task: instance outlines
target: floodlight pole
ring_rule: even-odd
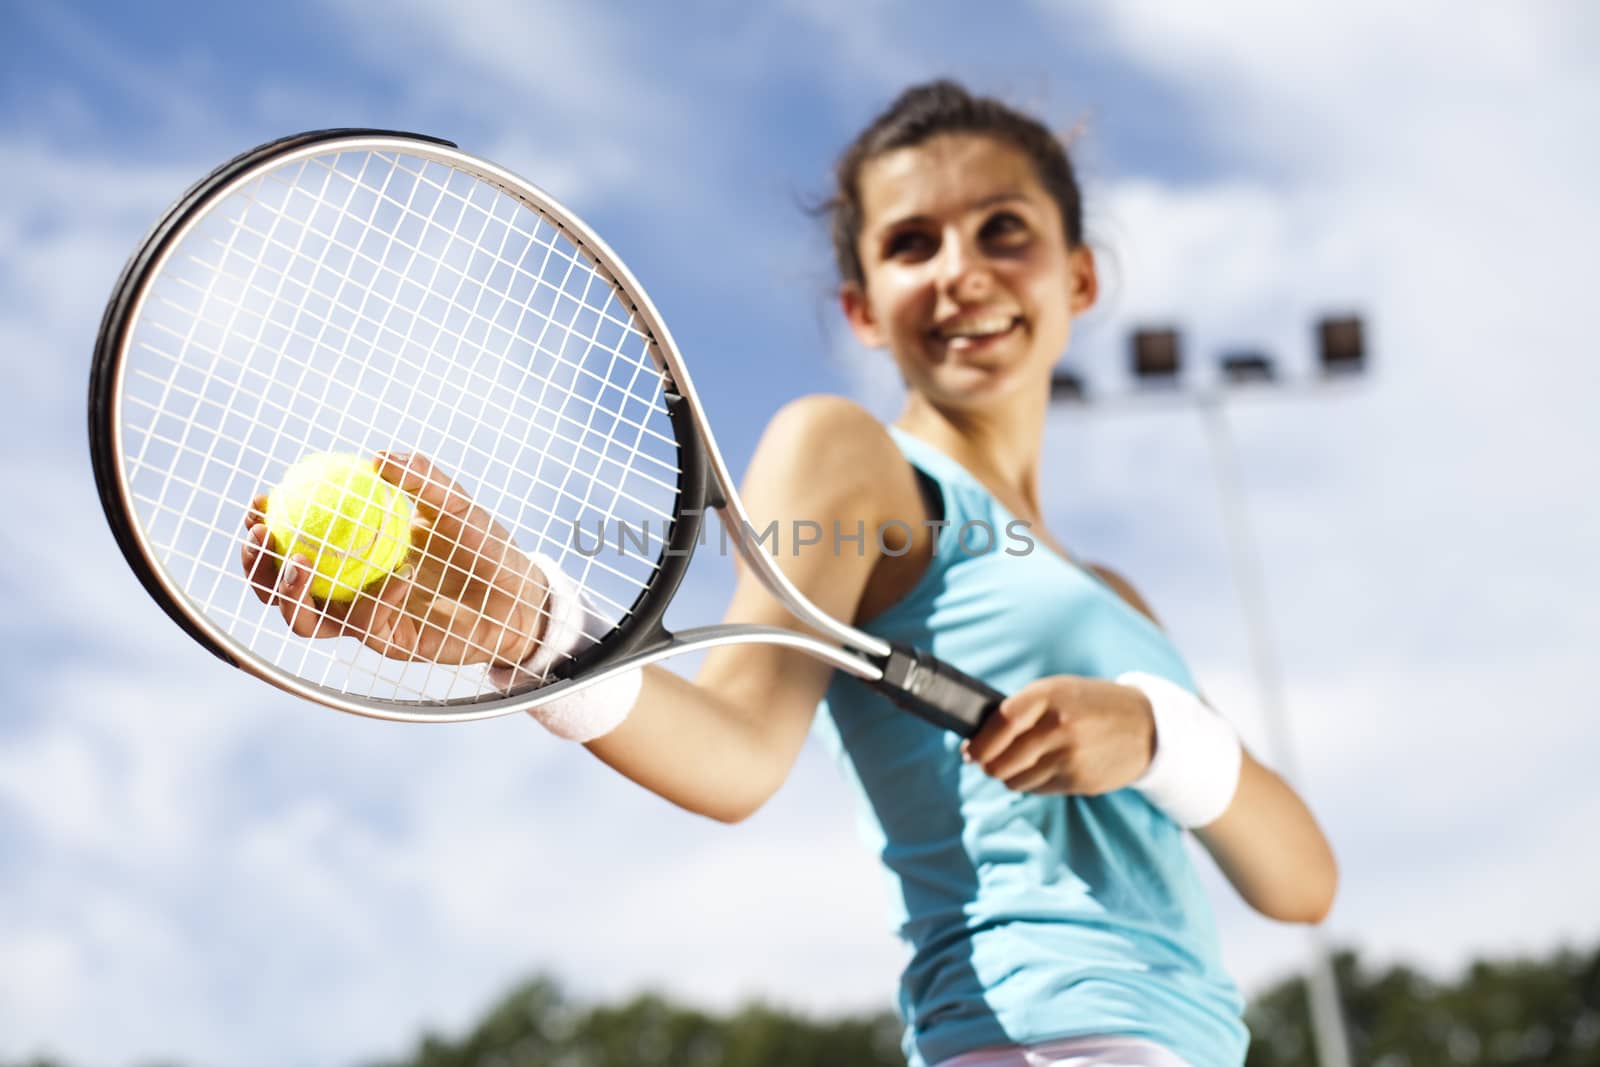
[[[1220,391],[1206,391],[1193,396],[1205,427],[1230,555],[1230,565],[1247,625],[1247,638],[1265,721],[1268,746],[1282,776],[1292,782],[1300,781],[1287,716],[1283,677],[1270,637],[1270,616],[1261,561],[1249,518],[1238,461]],[[1311,960],[1307,980],[1308,1004],[1317,1060],[1321,1067],[1350,1067],[1351,1059],[1338,982],[1324,935],[1316,925],[1307,928]]]
[[[1264,573],[1249,517],[1240,465],[1233,444],[1225,409],[1224,386],[1192,390],[1166,389],[1134,399],[1168,399],[1193,404],[1200,413],[1206,433],[1229,553],[1230,568],[1245,618],[1249,651],[1273,760],[1286,781],[1299,782],[1287,715],[1284,682],[1271,639]],[[1307,927],[1310,961],[1307,977],[1308,1010],[1319,1067],[1351,1067],[1351,1057],[1337,978],[1326,939],[1317,926]],[[1321,355],[1323,388],[1340,378],[1347,379],[1364,372],[1365,356],[1362,321],[1356,316],[1325,318],[1317,326]],[[1178,329],[1169,327],[1135,333],[1134,372],[1141,381],[1177,385],[1181,354]],[[1224,381],[1274,382],[1271,360],[1253,352],[1224,360]],[[1059,371],[1052,379],[1052,402],[1097,407],[1075,373]]]

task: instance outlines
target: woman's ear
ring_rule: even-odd
[[[864,290],[858,283],[848,282],[840,286],[839,295],[841,307],[855,337],[864,346],[876,348],[884,346],[883,336]]]
[[[1093,251],[1088,245],[1082,244],[1069,251],[1069,305],[1074,315],[1088,310],[1096,301],[1098,294],[1098,277]]]

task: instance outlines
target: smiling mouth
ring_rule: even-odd
[[[1011,334],[1020,324],[1020,318],[1013,315],[993,315],[938,327],[932,331],[933,338],[951,351],[965,351],[979,349]]]

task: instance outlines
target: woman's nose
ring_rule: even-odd
[[[960,235],[951,234],[943,243],[939,273],[940,287],[956,300],[964,303],[983,298],[992,289],[993,279],[991,268],[981,250]]]

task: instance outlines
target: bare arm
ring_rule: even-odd
[[[1261,914],[1286,922],[1320,923],[1332,907],[1339,877],[1332,849],[1306,804],[1284,780],[1245,751],[1235,798],[1221,817],[1196,831],[1196,836],[1243,899]]]
[[[641,693],[628,719],[616,731],[587,744],[596,756],[626,776],[681,807],[730,823],[752,814],[782,785],[800,752],[833,669],[799,652],[765,645],[739,645],[711,650],[693,683],[660,668],[647,668]],[[919,506],[910,469],[882,427],[861,408],[837,398],[813,397],[790,404],[773,419],[753,458],[741,494],[757,531],[776,518],[786,535],[777,562],[798,589],[827,613],[851,621],[881,554],[873,537],[864,537],[863,552],[832,553],[827,541],[795,553],[786,537],[793,519],[805,519],[853,531],[859,519],[870,532],[884,519]],[[723,621],[802,628],[741,563],[735,592]]]
[[[1285,922],[1319,923],[1331,909],[1339,877],[1333,850],[1306,804],[1285,780],[1244,752],[1240,780],[1233,801],[1220,818],[1195,832],[1197,837],[1244,900],[1260,913]],[[1132,585],[1107,567],[1093,569],[1134,607],[1155,621],[1154,614]]]
[[[1148,699],[1136,689],[1099,679],[1059,676],[1038,680],[1010,697],[967,749],[988,772],[1016,790],[1045,793],[1100,794],[1129,785],[1147,769],[1154,750],[1154,722]],[[1195,833],[1239,895],[1256,911],[1280,921],[1319,923],[1330,910],[1337,885],[1337,869],[1330,845],[1306,805],[1288,783],[1244,752],[1238,786],[1226,812]],[[1128,582],[1106,568],[1091,568],[1131,605],[1155,621],[1149,607]]]
[[[384,656],[445,662],[520,663],[536,645],[547,580],[521,552],[509,551],[510,533],[424,456],[381,454],[373,459],[379,475],[415,497],[419,518],[411,533],[419,561],[348,603],[320,602],[311,597],[310,559],[296,555],[293,566],[278,568],[264,522],[266,496],[258,496],[247,511],[240,563],[260,601],[279,610],[295,634],[309,639],[353,635]],[[595,755],[638,783],[688,810],[729,822],[747,817],[780,787],[800,751],[833,669],[797,651],[759,645],[737,645],[712,650],[693,684],[662,668],[648,667],[631,713],[621,726],[587,745]],[[859,406],[839,398],[814,396],[791,403],[773,419],[752,461],[742,496],[756,530],[775,520],[788,532],[796,520],[810,520],[829,530],[878,529],[886,519],[921,515],[921,504],[910,468],[883,427]],[[777,562],[792,583],[818,607],[840,619],[854,620],[875,568],[885,558],[875,536],[862,536],[859,552],[834,552],[826,542],[797,551],[786,536]],[[803,629],[743,565],[724,621]]]

